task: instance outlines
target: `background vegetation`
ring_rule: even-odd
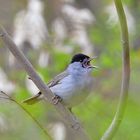
[[[103,9],[104,7],[109,5],[112,1],[108,0],[101,2],[94,0],[97,6],[95,8],[94,4],[93,7],[84,1],[80,2],[77,0],[80,4],[85,3],[87,7],[91,9],[94,14],[96,18],[96,23],[88,29],[88,34],[91,41],[94,44],[95,54],[93,54],[99,57],[96,60],[95,65],[99,66],[98,70],[93,71],[93,77],[95,78],[94,89],[87,100],[78,106],[73,109],[73,111],[80,120],[91,138],[96,140],[100,139],[102,135],[111,122],[117,107],[118,99],[120,91],[121,79],[121,65],[122,67],[121,55],[122,49],[121,51],[120,33],[119,24],[112,26],[107,23],[108,18]],[[139,80],[140,78],[139,73],[140,67],[139,62],[140,56],[139,37],[140,39],[139,28],[139,19],[140,8],[139,6],[140,2],[137,0],[124,0],[123,3],[127,6],[131,13],[135,21],[135,32],[130,31],[130,42],[131,46],[130,50],[131,60],[131,77],[128,104],[125,114],[124,119],[117,133],[114,138],[114,140],[139,140],[140,138],[139,129],[140,131],[140,101],[139,103],[140,96],[138,92],[140,91]],[[4,100],[0,100],[0,114],[5,121],[3,126],[0,117],[0,139],[5,140],[26,140],[30,139],[39,140],[44,140],[47,138],[40,129],[17,105],[11,102]],[[50,61],[48,67],[42,68],[36,63],[36,59],[31,59],[37,53],[33,51],[30,57],[35,68],[41,74],[43,78],[46,83],[57,74],[65,69],[71,58],[72,54],[67,54],[53,49],[53,45],[48,45],[48,43],[44,43],[42,46],[43,50],[47,48],[50,54]],[[1,41],[0,46],[0,66],[7,74],[9,79],[16,84],[16,88],[11,95],[18,101],[20,102],[31,95],[27,89],[24,82],[26,75],[22,69],[9,68],[7,65],[7,58],[8,52],[5,48]],[[13,29],[13,22],[16,12],[25,7],[27,2],[24,0],[19,1],[15,0],[7,1],[0,0],[0,21],[8,30],[12,35]],[[56,112],[50,105],[43,102],[30,106],[24,105],[25,108],[32,113],[39,122],[45,127],[46,127],[51,123],[57,122],[61,120],[59,116]],[[49,30],[52,17],[51,15],[53,10],[48,8],[50,3],[48,0],[45,9],[45,18],[48,23]],[[0,79],[1,83],[4,79]],[[76,49],[75,52],[79,52]]]

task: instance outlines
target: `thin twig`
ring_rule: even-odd
[[[29,76],[35,84],[43,94],[45,98],[48,102],[52,104],[52,99],[54,95],[53,94],[46,84],[43,82],[39,76],[35,71],[35,70],[31,64],[21,51],[18,49],[16,45],[6,31],[3,27],[0,27],[0,34],[5,34],[1,37],[4,42],[11,52],[23,67],[28,74]],[[64,120],[64,122],[72,128],[72,132],[78,134],[76,135],[81,136],[81,140],[87,140],[89,139],[85,131],[77,120],[71,113],[68,109],[67,109],[59,102],[58,104],[54,105],[55,109],[59,112]]]
[[[121,28],[122,40],[123,51],[122,54],[123,63],[122,76],[121,92],[119,102],[116,113],[112,122],[109,127],[104,134],[101,140],[111,140],[117,131],[123,118],[125,109],[127,104],[128,92],[129,88],[130,74],[130,63],[129,46],[129,41],[128,30],[127,25],[126,18],[123,7],[121,0],[114,0],[115,2],[115,4],[119,18]]]
[[[14,102],[16,104],[23,110],[25,111],[23,112],[26,112],[38,126],[44,133],[47,137],[48,138],[50,139],[48,140],[52,140],[51,136],[49,134],[46,130],[36,119],[30,112],[25,109],[27,108],[25,108],[17,101],[13,98],[3,91],[1,91],[1,94],[5,95],[7,97],[0,97],[0,98],[5,99],[7,99]]]

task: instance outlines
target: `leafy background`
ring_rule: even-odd
[[[106,23],[107,17],[101,9],[111,3],[113,1],[107,0],[103,2],[96,1],[99,5],[95,11],[97,19],[96,24],[89,29],[88,32],[90,40],[94,43],[95,47],[96,53],[98,57],[94,63],[99,66],[98,70],[93,71],[93,77],[95,78],[96,82],[94,86],[94,89],[86,101],[81,104],[73,109],[73,111],[80,120],[91,138],[96,140],[100,139],[102,135],[111,122],[116,110],[119,98],[121,82],[121,71],[122,67],[121,54],[121,45],[119,24],[113,27],[111,27]],[[136,21],[136,30],[134,35],[130,33],[131,69],[131,77],[129,95],[127,107],[125,113],[124,118],[117,133],[114,138],[114,140],[140,140],[140,135],[139,133],[140,129],[140,97],[139,93],[140,89],[139,83],[140,75],[139,73],[140,69],[139,61],[140,63],[140,48],[137,42],[140,36],[139,33],[139,20],[140,7],[138,6],[139,0],[124,0],[123,2],[127,5]],[[0,140],[26,140],[30,139],[39,140],[46,140],[46,137],[42,131],[33,121],[28,115],[15,104],[9,101],[4,100],[0,100],[0,113],[6,120],[6,124],[0,130]],[[6,62],[6,55],[8,51],[4,47],[3,43],[0,41],[0,67],[4,69],[7,73],[8,77],[16,84],[16,89],[12,95],[16,100],[20,102],[30,96],[29,92],[26,88],[24,82],[24,78],[26,77],[26,73],[22,70],[7,69]],[[43,78],[46,83],[57,74],[65,69],[70,60],[72,54],[67,54],[50,49],[51,57],[51,61],[48,67],[44,68],[41,68],[37,65],[35,60],[32,62],[37,71],[41,74]],[[60,119],[60,117],[50,104],[42,102],[31,106],[23,105],[45,128],[50,123]],[[26,5],[26,1],[24,0],[19,1],[15,0],[7,1],[0,0],[4,8],[0,7],[0,19],[1,23],[5,26],[9,33],[12,33],[12,26],[15,13]],[[44,43],[43,48],[49,48],[54,47]],[[51,16],[51,10],[49,14],[47,15]],[[1,81],[4,79],[0,79]]]

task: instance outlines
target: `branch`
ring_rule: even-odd
[[[4,96],[0,96],[1,100],[2,99],[6,99],[11,101],[18,105],[23,111],[24,109],[24,113],[25,111],[32,119],[36,124],[37,126],[38,124],[38,126],[44,133],[47,137],[48,138],[50,139],[48,140],[52,140],[51,136],[49,134],[45,128],[37,121],[39,120],[35,120],[37,119],[28,111],[18,102],[13,98],[6,93],[2,91],[0,91],[0,95],[2,94]]]
[[[122,4],[121,0],[114,0],[118,15],[120,23],[121,28],[122,42],[123,50],[122,55],[123,63],[122,76],[121,93],[119,102],[116,113],[112,122],[108,129],[106,131],[101,140],[111,140],[117,131],[123,118],[125,110],[127,104],[128,92],[129,88],[130,74],[130,63],[129,46],[129,42],[128,29],[127,25],[126,18]]]
[[[46,100],[51,104],[52,104],[52,99],[54,95],[53,94],[46,84],[43,82],[39,76],[35,71],[35,70],[31,64],[21,51],[17,48],[16,44],[13,42],[11,38],[3,27],[0,26],[0,37],[1,37],[3,41],[11,52],[23,67],[32,80],[38,88],[43,94]],[[78,137],[80,135],[83,140],[88,140],[88,136],[87,135],[83,129],[80,124],[71,113],[68,109],[66,109],[59,101],[59,103],[55,105],[53,104],[55,108],[61,115],[64,120],[64,122],[72,128],[73,133],[76,133]]]

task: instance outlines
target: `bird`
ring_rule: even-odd
[[[97,68],[97,66],[92,66],[90,62],[96,57],[90,57],[84,54],[80,53],[76,54],[72,57],[72,58],[69,65],[67,66],[66,70],[61,73],[48,83],[48,86],[54,95],[54,96],[52,99],[53,103],[56,104],[60,101],[66,107],[71,110],[71,108],[79,104],[84,101],[89,94],[90,92],[88,91],[91,84],[92,79],[91,73],[94,68]],[[40,90],[40,92],[32,97],[29,98],[24,100],[23,103],[25,103],[29,105],[31,105],[43,99],[43,95]]]

